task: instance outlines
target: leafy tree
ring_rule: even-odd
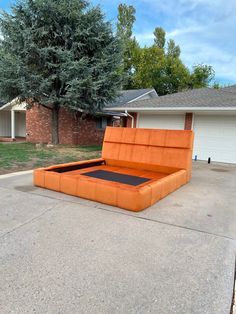
[[[120,70],[123,76],[123,87],[128,88],[132,85],[133,67],[133,60],[135,57],[139,48],[139,46],[135,38],[132,37],[132,33],[133,25],[136,19],[135,14],[136,10],[132,5],[120,4],[118,8],[117,34],[122,44],[123,56],[123,60],[122,65]]]
[[[156,86],[159,91],[159,95],[162,95],[169,94],[181,91],[185,89],[186,89],[186,83],[188,82],[189,78],[189,71],[188,69],[182,62],[179,58],[175,58],[167,57],[166,56],[164,66],[163,73],[160,77],[159,75],[159,80],[157,81]]]
[[[181,51],[179,45],[176,45],[174,40],[172,39],[170,39],[167,44],[167,56],[173,58],[179,58],[180,56]]]
[[[118,7],[118,17],[117,28],[117,32],[121,38],[125,38],[123,39],[128,40],[132,37],[132,31],[133,25],[136,19],[135,16],[136,11],[134,7],[132,5],[120,4]]]
[[[166,43],[165,31],[159,27],[154,30],[154,42],[153,46],[141,48],[139,50],[139,57],[134,62],[133,88],[143,88],[154,87],[159,95],[176,92],[185,88],[190,75],[189,71],[182,62],[179,57],[180,53],[180,48],[175,44],[174,40],[171,39]]]
[[[218,82],[216,81],[215,80],[212,86],[213,88],[218,89],[222,87],[224,86],[220,86],[222,85]]]
[[[139,48],[137,57],[131,60],[134,66],[132,83],[132,87],[137,88],[149,88],[154,87],[159,95],[163,95],[182,91],[188,89],[204,87],[208,86],[214,76],[214,72],[211,66],[201,65],[194,66],[192,72],[185,66],[180,57],[181,52],[180,48],[173,39],[169,39],[166,44],[166,36],[165,31],[159,27],[154,30],[154,44],[150,47]]]
[[[18,96],[23,99],[29,99],[33,102],[38,102],[52,110],[52,143],[58,143],[58,114],[60,106],[75,111],[81,109],[88,113],[93,113],[101,109],[107,101],[113,100],[120,87],[121,80],[118,71],[121,61],[121,51],[118,38],[113,34],[111,24],[103,20],[104,16],[99,7],[91,7],[86,0],[22,0],[13,5],[11,13],[3,12],[0,18],[0,32],[3,36],[0,42],[0,93],[6,100]]]
[[[180,47],[175,42],[173,39],[166,40],[166,33],[164,29],[160,27],[156,27],[154,31],[154,41],[153,46],[141,48],[135,38],[136,37],[132,37],[133,31],[132,32],[136,12],[134,7],[124,4],[120,4],[118,8],[118,12],[117,33],[122,42],[123,48],[123,64],[120,70],[124,77],[123,88],[143,88],[154,87],[159,95],[163,95],[180,91],[192,88],[208,87],[214,76],[214,72],[211,66],[205,65],[198,65],[193,67],[191,72],[183,62],[180,57],[181,51]]]
[[[193,65],[193,70],[191,74],[190,79],[188,84],[189,88],[200,88],[208,86],[211,81],[213,80],[215,73],[212,67],[213,66],[203,65],[195,65],[194,67]]]
[[[154,46],[158,47],[159,48],[164,49],[166,40],[165,35],[166,37],[166,32],[161,27],[157,27],[154,31]]]
[[[139,56],[137,59],[135,66],[135,70],[133,78],[133,88],[148,88],[152,87],[156,90],[159,95],[164,95],[168,93],[173,93],[184,89],[189,79],[190,74],[188,69],[184,65],[179,58],[173,58],[166,56],[165,52],[164,50],[154,46],[150,47],[147,47],[140,49]]]
[[[160,76],[162,72],[164,66],[165,58],[163,50],[158,48],[158,47],[153,46],[151,47],[145,47],[139,50],[138,53],[136,60],[134,62],[135,69],[133,77],[133,87],[136,88],[145,88],[152,87],[156,88],[158,84],[157,79],[158,74]],[[154,81],[157,83],[156,86],[153,85]]]

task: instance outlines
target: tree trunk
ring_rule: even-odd
[[[59,142],[59,134],[58,125],[59,111],[59,107],[56,105],[55,104],[52,110],[52,144],[57,145]]]

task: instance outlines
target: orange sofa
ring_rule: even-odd
[[[119,128],[107,127],[105,134],[102,151],[102,158],[65,164],[56,165],[49,167],[34,170],[34,184],[37,186],[92,200],[130,210],[135,211],[140,211],[150,206],[189,181],[191,177],[192,159],[193,135],[193,131],[129,128]]]

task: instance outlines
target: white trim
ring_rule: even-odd
[[[126,103],[131,103],[139,99],[148,94],[152,92],[155,92],[157,96],[158,96],[158,95],[155,90],[156,89],[153,89],[149,91],[131,100]]]
[[[187,112],[200,111],[236,111],[236,107],[164,107],[151,107],[147,108],[133,107],[112,107],[114,108],[109,108],[109,110],[116,111],[129,111],[133,112],[142,111],[166,111],[183,111]],[[107,108],[104,109],[107,110]]]
[[[15,98],[11,101],[1,107],[0,106],[0,110],[2,110],[8,107],[10,108],[11,107],[17,104],[19,104],[19,98],[17,98],[19,97]]]
[[[13,110],[11,110],[11,138],[14,139],[15,139],[15,111]]]

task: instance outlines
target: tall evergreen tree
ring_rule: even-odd
[[[136,10],[132,5],[120,4],[118,8],[117,34],[121,42],[122,46],[122,58],[123,60],[121,68],[121,72],[123,75],[123,88],[128,88],[132,86],[133,66],[133,59],[139,46],[136,40],[132,35],[133,25],[136,19],[135,14]]]
[[[132,5],[120,4],[118,7],[118,15],[117,28],[117,32],[121,38],[124,38],[124,40],[128,40],[132,37],[132,33],[133,25],[136,19],[135,16],[136,11],[134,7]]]
[[[166,40],[165,36],[166,36],[165,30],[160,27],[156,27],[158,28],[155,28],[153,35],[154,33],[154,46],[155,46],[161,49],[164,49]]]
[[[167,44],[167,56],[173,58],[179,58],[180,56],[181,51],[179,45],[176,45],[174,40],[172,39],[170,39]]]
[[[3,12],[0,18],[0,32],[2,36],[0,43],[0,96],[7,100],[18,96],[23,99],[29,99],[33,102],[37,102],[49,108],[52,112],[52,143],[58,143],[58,114],[60,106],[72,110],[82,109],[90,114],[102,109],[106,102],[113,100],[120,87],[121,79],[118,71],[121,61],[121,53],[118,38],[113,34],[111,24],[106,22],[99,7],[91,7],[86,0],[20,0],[12,8],[12,13]]]

